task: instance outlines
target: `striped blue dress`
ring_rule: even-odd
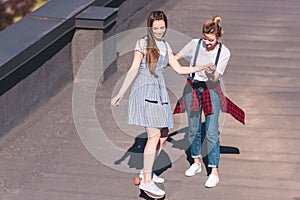
[[[169,129],[174,127],[172,111],[169,96],[165,84],[163,73],[165,68],[168,64],[168,53],[171,49],[167,42],[163,40],[159,40],[161,41],[156,41],[158,47],[160,51],[160,56],[156,67],[156,71],[157,75],[152,75],[145,63],[146,59],[145,55],[140,65],[139,72],[132,86],[131,92],[129,98],[128,123],[145,127],[160,128],[168,127]],[[137,43],[135,50],[141,51],[145,54],[146,37],[141,39]]]

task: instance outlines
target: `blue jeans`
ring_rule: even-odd
[[[206,140],[208,149],[208,167],[218,167],[220,158],[220,153],[219,128],[219,123],[220,103],[219,96],[210,88],[210,95],[214,113],[205,117],[205,128]],[[202,124],[201,120],[202,114],[202,106],[201,101],[202,103],[201,93],[203,89],[201,87],[197,89],[197,93],[199,97],[200,101],[200,112],[198,116],[190,117],[190,105],[192,93],[187,93],[185,96],[187,109],[188,118],[189,134],[189,138],[191,153],[192,158],[199,158],[202,146]]]

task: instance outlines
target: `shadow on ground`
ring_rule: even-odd
[[[186,160],[189,162],[190,166],[193,162],[193,158],[191,157],[190,148],[190,144],[188,136],[188,127],[186,127],[179,130],[169,134],[168,140],[167,141],[173,144],[173,148],[184,150],[186,155]],[[207,174],[210,174],[210,169],[208,166],[208,149],[205,136],[205,123],[203,123],[202,126],[202,144],[201,155],[204,155],[202,159],[204,164],[206,168]],[[240,154],[240,150],[236,147],[226,146],[222,146],[221,144],[220,149],[220,153],[223,154]],[[172,138],[174,136],[179,134],[184,134],[183,139],[179,140],[176,140]]]
[[[147,140],[147,136],[146,131],[135,138],[133,145],[131,146],[121,158],[115,161],[114,165],[120,165],[124,161],[128,159],[128,164],[127,162],[129,168],[134,168],[140,171],[143,167],[143,154],[144,150]],[[173,148],[179,149],[185,151],[186,156],[186,160],[191,164],[193,163],[193,159],[190,153],[190,144],[188,136],[188,126],[177,131],[170,133],[168,137],[167,142],[171,143]],[[172,167],[172,163],[167,153],[163,150],[162,150],[155,161],[153,168],[153,171],[158,175],[162,174],[163,172]],[[207,155],[208,149],[206,144],[205,135],[205,131],[202,131],[202,147],[201,154],[206,155],[202,158],[204,164],[206,168],[207,174],[210,174],[210,169],[208,166],[208,159]],[[228,146],[222,146],[221,144],[220,151],[221,154],[240,154],[239,148]],[[154,199],[149,197],[140,189],[140,197],[149,200]],[[184,134],[184,136],[179,140],[174,139],[173,137],[180,134]],[[203,130],[205,130],[205,125],[203,122]]]
[[[118,165],[122,163],[124,160],[128,159],[128,163],[127,163],[129,168],[134,168],[140,171],[143,167],[143,154],[144,150],[147,140],[147,134],[144,132],[135,138],[133,145],[132,145],[120,159],[116,160],[114,164]],[[172,164],[170,159],[167,153],[163,150],[162,150],[156,159],[153,167],[153,171],[158,175],[159,175],[168,169],[172,167]]]

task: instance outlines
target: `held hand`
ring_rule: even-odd
[[[202,71],[210,68],[213,64],[212,63],[208,63],[210,64],[202,65],[194,67],[195,71],[194,73]]]
[[[212,63],[210,63],[205,66],[205,71],[212,71],[216,69],[215,65]]]
[[[209,74],[212,74],[212,71],[214,71],[209,68],[205,68],[205,73],[207,74],[211,73]]]
[[[207,76],[211,76],[208,74],[212,74],[212,72],[217,68],[212,64],[210,64],[206,66],[205,69],[205,73],[209,75]]]
[[[213,79],[214,75],[213,75],[211,70],[207,71],[206,69],[205,72],[205,73],[208,79]]]
[[[122,101],[123,96],[119,95],[118,95],[111,100],[111,104],[112,106],[116,106],[116,107],[120,105],[121,99]]]

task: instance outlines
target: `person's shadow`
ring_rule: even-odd
[[[129,168],[134,168],[138,170],[144,169],[143,168],[143,154],[144,150],[147,140],[147,134],[144,132],[135,138],[133,145],[128,149],[122,157],[114,162],[115,165],[119,165],[125,160],[128,158],[128,163]],[[160,153],[156,159],[153,166],[153,170],[157,176],[161,174],[168,169],[172,167],[172,163],[167,153],[162,149]]]
[[[190,144],[188,136],[188,126],[177,131],[170,133],[168,137],[167,141],[173,144],[172,148],[178,148],[176,149],[184,150],[186,155],[186,160],[189,162],[190,166],[194,162],[192,156],[191,158]],[[211,168],[208,167],[208,147],[206,142],[205,133],[205,123],[202,123],[202,142],[201,155],[203,155],[202,160],[206,168],[207,174],[208,176],[211,172]],[[223,154],[240,154],[240,150],[236,147],[228,146],[222,146],[221,144],[220,149],[220,153]],[[172,138],[174,136],[179,134],[184,134],[184,138],[180,140],[176,140]]]
[[[124,160],[129,159],[127,165],[128,163],[129,168],[134,168],[138,170],[144,169],[143,168],[143,154],[145,146],[147,142],[147,134],[144,132],[135,138],[133,145],[130,147],[122,157],[114,162],[115,165],[120,165]],[[168,169],[172,167],[172,163],[167,153],[162,149],[160,153],[157,157],[155,161],[153,166],[153,170],[156,175],[160,175],[161,174]],[[146,195],[144,191],[140,190],[140,197],[146,200],[155,200],[147,195]],[[165,198],[164,196],[161,200],[162,200],[166,199]]]
[[[134,168],[138,170],[143,169],[143,154],[144,150],[147,140],[147,134],[144,132],[135,138],[133,145],[127,150],[123,156],[114,162],[115,165],[119,165],[128,158],[128,163],[129,168]],[[193,163],[193,159],[190,152],[190,143],[188,137],[188,126],[177,131],[170,133],[168,136],[167,142],[171,143],[173,148],[176,148],[185,151],[187,161],[191,164]],[[156,159],[153,167],[153,171],[158,175],[162,174],[163,172],[172,167],[172,163],[167,153],[162,149],[162,150]],[[208,161],[207,154],[208,150],[205,141],[205,122],[202,127],[204,131],[202,131],[202,147],[201,154],[206,156],[202,158],[206,168],[208,174],[210,174],[210,169],[208,166]],[[220,149],[221,154],[240,154],[239,149],[235,147],[225,146],[221,146]],[[140,197],[149,200],[153,199],[149,197],[142,191],[140,191]],[[183,138],[178,141],[172,137],[179,134],[184,134]],[[166,197],[162,198],[163,199]]]

